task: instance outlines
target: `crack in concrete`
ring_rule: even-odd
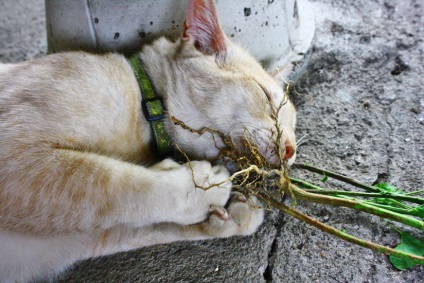
[[[263,275],[265,282],[269,283],[273,282],[274,278],[273,277],[273,272],[274,266],[278,253],[278,240],[279,240],[282,233],[283,226],[285,225],[284,218],[284,214],[281,212],[279,212],[276,222],[274,224],[275,230],[276,228],[276,233],[273,239],[272,243],[268,252],[268,256],[267,261],[268,263]]]
[[[393,148],[390,148],[390,145],[392,141],[393,135],[393,130],[394,132],[393,125],[389,122],[390,111],[386,109],[385,110],[384,112],[386,120],[386,124],[388,125],[389,131],[386,132],[388,137],[387,141],[385,144],[386,148],[385,149],[387,157],[386,160],[385,164],[386,168],[385,168],[387,176],[387,182],[389,179],[391,174],[390,173],[390,161],[393,153],[392,152]]]
[[[389,181],[390,175],[390,159],[392,155],[392,150],[390,147],[391,142],[393,133],[393,127],[389,121],[390,111],[386,108],[384,108],[383,115],[384,113],[385,128],[387,129],[385,132],[387,136],[386,141],[384,144],[385,148],[384,150],[385,152],[385,160],[384,164],[382,163],[381,167],[380,167],[383,172],[377,172],[377,176],[375,180],[372,184],[373,186],[380,183],[384,183]]]

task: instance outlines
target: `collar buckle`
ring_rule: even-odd
[[[160,98],[155,97],[155,98],[146,99],[142,99],[142,103],[141,101],[143,112],[145,117],[148,122],[151,122],[163,119],[165,118],[164,109],[164,104],[162,99]]]

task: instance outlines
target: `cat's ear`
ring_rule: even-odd
[[[201,52],[208,55],[225,55],[227,48],[226,37],[219,23],[215,4],[215,0],[190,0],[187,11],[187,15],[184,24],[182,39],[185,40],[192,40],[195,47]]]

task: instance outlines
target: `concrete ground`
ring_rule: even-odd
[[[340,172],[368,183],[388,182],[405,190],[423,189],[424,181],[424,19],[424,3],[419,0],[316,0],[311,2],[311,8],[315,10],[317,25],[316,37],[307,62],[299,65],[303,72],[296,85],[297,92],[294,96],[298,111],[298,138],[307,134],[307,142],[299,148],[298,160]],[[52,282],[292,282],[424,282],[424,265],[400,272],[394,269],[387,257],[342,241],[319,231],[287,216],[271,211],[261,229],[251,237],[237,237],[229,239],[164,245],[82,262]],[[42,56],[47,52],[43,0],[0,0],[0,62],[15,62]],[[397,233],[381,220],[345,209],[299,203],[297,208],[323,221],[347,232],[385,245],[394,246],[399,240]],[[291,175],[306,176],[301,170],[293,169]],[[423,234],[416,232],[416,236],[424,240]]]

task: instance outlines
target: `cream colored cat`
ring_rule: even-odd
[[[205,191],[195,188],[189,166],[166,159],[158,163],[151,146],[152,140],[151,129],[142,112],[140,91],[133,70],[125,57],[116,54],[96,55],[80,52],[49,55],[39,59],[14,65],[0,65],[0,282],[22,282],[53,275],[79,260],[162,243],[252,234],[263,221],[263,210],[251,210],[243,197],[230,197],[231,182]],[[139,54],[158,94],[162,96],[167,110],[166,129],[175,143],[193,159],[211,161],[217,157],[222,144],[210,134],[198,135],[173,124],[168,117],[175,116],[193,128],[207,127],[232,136],[236,143],[243,139],[245,128],[249,131],[264,155],[275,165],[279,162],[272,146],[275,128],[271,113],[271,105],[278,105],[284,98],[283,90],[260,66],[252,57],[225,37],[219,25],[213,0],[194,0],[189,3],[188,13],[182,38],[174,44],[162,38],[145,47]],[[289,101],[280,112],[279,122],[284,134],[281,145],[286,149],[285,159],[294,160],[295,146],[295,109]],[[222,181],[230,176],[223,166],[213,166],[207,161],[192,161],[196,184],[210,184]]]

